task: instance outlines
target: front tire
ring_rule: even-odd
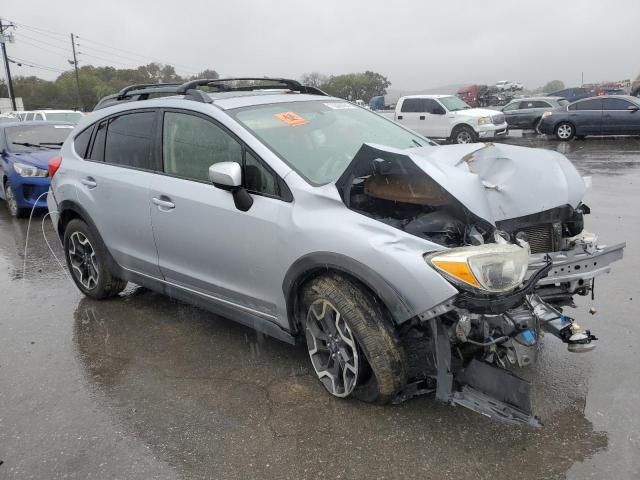
[[[125,287],[127,282],[114,275],[110,270],[107,264],[107,251],[100,237],[91,230],[85,222],[79,219],[72,219],[65,228],[63,242],[66,261],[73,280],[76,285],[86,296],[96,299],[102,299],[118,295]]]
[[[451,139],[452,143],[459,144],[465,144],[472,143],[476,142],[476,132],[470,127],[463,125],[455,128],[452,133]]]
[[[24,218],[29,214],[29,210],[24,208],[18,207],[17,200],[15,193],[9,181],[7,180],[4,186],[5,193],[5,197],[7,204],[8,209],[11,215],[15,218]]]
[[[311,281],[304,290],[303,301],[305,315],[304,324],[305,335],[311,363],[319,379],[327,391],[335,396],[343,398],[351,396],[367,402],[382,404],[387,403],[397,396],[407,383],[407,363],[405,353],[382,305],[363,287],[343,276],[336,274],[319,277]]]
[[[560,122],[556,127],[554,132],[557,139],[561,141],[568,141],[572,139],[575,135],[575,128],[572,123],[566,122]]]

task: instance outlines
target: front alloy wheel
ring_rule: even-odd
[[[5,184],[5,197],[9,211],[12,216],[17,218],[24,217],[28,211],[23,208],[19,208],[16,197],[11,185],[8,180]]]
[[[305,333],[310,359],[318,377],[326,389],[332,394],[338,397],[347,397],[352,393],[357,383],[359,371],[359,361],[358,350],[352,332],[334,305],[325,299],[320,299],[311,304],[307,313]]]
[[[82,232],[76,231],[70,234],[68,252],[72,273],[75,278],[82,286],[88,290],[94,289],[98,283],[99,277],[98,265],[94,249],[87,237]]]

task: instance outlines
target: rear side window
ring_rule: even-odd
[[[78,156],[82,158],[86,158],[87,154],[87,150],[90,142],[93,129],[94,128],[90,127],[75,137],[74,142],[74,148]]]
[[[401,112],[408,113],[423,113],[427,112],[427,104],[426,99],[416,98],[408,98],[403,101],[401,109]]]
[[[88,153],[86,158],[92,160],[100,162],[104,161],[105,140],[106,136],[106,132],[108,121],[103,121],[98,125],[92,145]]]
[[[591,100],[587,100],[575,103],[569,106],[569,110],[602,110],[602,99],[593,99]]]
[[[532,105],[532,107],[527,107],[530,108],[550,108],[551,106],[548,102],[542,101],[534,101],[530,102]]]
[[[109,119],[105,142],[104,161],[107,163],[132,167],[141,169],[156,170],[152,154],[154,139],[154,133],[155,111],[148,111],[122,115]]]
[[[164,171],[169,174],[200,181],[208,181],[208,169],[212,164],[225,161],[232,161],[242,164],[242,146],[225,131],[210,121],[194,115],[172,112],[166,112],[164,116],[163,133],[163,157]]]

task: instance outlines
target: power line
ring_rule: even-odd
[[[31,37],[26,35],[25,34],[20,32],[15,35],[18,39],[22,39],[23,42],[25,38],[26,39],[30,41],[39,43],[54,48],[64,51],[68,53],[68,43],[66,47],[64,47],[60,46],[49,43],[40,39]]]
[[[55,55],[62,57],[64,57],[68,59],[69,55],[67,54],[62,53],[58,51],[50,50],[34,43],[28,42],[30,41],[24,40],[21,36],[16,38],[19,40],[21,45],[22,44],[29,45],[29,46],[34,47],[42,51]]]
[[[66,71],[56,68],[47,66],[34,62],[13,56],[8,58],[8,62],[15,64],[20,67],[27,67],[34,68],[62,73]]]
[[[150,56],[137,53],[111,46],[91,39],[83,36],[76,35],[76,39],[81,39],[81,41],[101,46],[110,50],[113,50],[127,54],[132,61],[134,59],[130,57],[138,57],[142,59],[150,60],[177,67],[179,67],[189,74],[194,74],[198,72],[198,69],[188,66],[164,60],[157,57]],[[53,41],[55,41],[67,44],[61,37],[67,38],[65,34],[25,24],[19,22],[11,21],[16,25],[31,31],[40,35],[47,36]],[[98,49],[89,45],[83,45],[84,47],[98,51]],[[101,51],[114,56],[120,56],[112,52]],[[126,57],[120,55],[121,59]],[[118,63],[124,64],[122,61]],[[101,58],[105,61],[104,57]],[[106,61],[111,61],[107,59]]]

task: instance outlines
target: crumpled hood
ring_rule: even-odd
[[[352,161],[360,161],[360,155],[372,155],[383,159],[387,156],[403,157],[417,166],[477,216],[493,224],[502,220],[516,218],[567,205],[576,208],[583,198],[586,190],[585,181],[567,158],[561,154],[553,151],[502,144],[477,144],[434,146],[402,150],[379,145],[365,144]]]
[[[19,153],[12,153],[11,156],[13,161],[32,165],[46,170],[51,159],[59,154],[60,150],[58,149],[52,149],[50,150],[40,150],[31,152]]]

